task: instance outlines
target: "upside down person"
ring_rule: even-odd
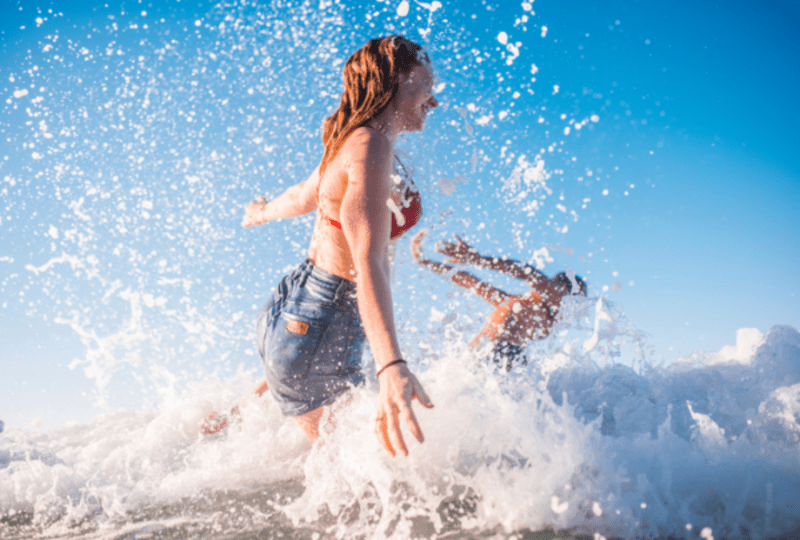
[[[436,251],[449,258],[444,264],[424,258],[422,250],[422,238],[427,232],[423,230],[412,239],[412,254],[418,263],[439,274],[447,276],[453,283],[473,292],[494,306],[494,310],[481,330],[468,344],[472,347],[479,347],[484,338],[493,343],[491,360],[508,371],[515,362],[528,363],[523,351],[528,342],[546,337],[552,328],[564,297],[575,294],[586,296],[587,287],[585,282],[577,276],[570,277],[564,271],[550,278],[531,266],[514,260],[483,256],[456,235],[457,243],[441,242],[436,245]],[[524,281],[532,290],[521,295],[512,295],[493,286],[467,272],[456,270],[453,264],[465,264],[496,271]]]

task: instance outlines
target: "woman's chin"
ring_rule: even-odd
[[[406,131],[411,132],[416,132],[421,131],[424,129],[425,125],[425,120],[424,118],[420,118],[412,124],[408,125]]]

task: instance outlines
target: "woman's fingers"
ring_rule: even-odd
[[[262,223],[262,213],[268,202],[265,196],[260,196],[257,200],[250,202],[245,209],[245,214],[242,221],[242,225],[245,229]]]
[[[427,394],[419,381],[415,379],[414,384],[414,395],[417,399],[424,407],[429,408],[433,408],[434,406],[433,402]]]
[[[424,442],[424,437],[409,401],[409,403],[402,406],[400,410],[400,414],[414,437],[421,443]]]
[[[454,238],[456,239],[456,243],[444,241],[439,242],[434,246],[437,252],[451,259],[445,262],[452,263],[464,263],[468,255],[474,251],[474,250],[457,235],[453,234]]]
[[[380,445],[393,457],[396,455],[395,446],[403,456],[408,456],[408,451],[403,438],[400,426],[397,407],[390,405],[384,405],[380,411],[376,420],[375,432]]]
[[[458,246],[459,250],[465,253],[468,253],[474,251],[473,248],[457,235],[455,233],[454,236],[458,242]]]
[[[437,244],[437,251],[442,254],[453,258],[456,263],[463,255],[470,251],[470,247],[461,240],[458,236],[453,234],[457,241],[457,243],[442,241]]]
[[[412,402],[415,397],[425,408],[432,408],[433,404],[417,378],[402,364],[398,364],[389,368],[380,378],[381,395],[378,413],[376,420],[375,432],[380,444],[390,455],[395,456],[396,451],[405,456],[409,454],[401,429],[401,423],[405,423],[410,432],[420,443],[424,441],[423,433],[412,408]]]
[[[436,251],[443,255],[448,256],[453,256],[455,245],[449,242],[442,241],[437,243],[435,247]]]
[[[424,229],[417,233],[412,240],[412,254],[417,262],[423,262],[422,243],[422,239],[428,231]]]
[[[422,257],[422,246],[421,248],[422,237],[426,234],[427,230],[423,230],[416,234],[412,240],[412,255],[414,256],[415,260],[419,261]]]
[[[375,433],[380,445],[393,457],[396,455],[395,447],[397,448],[403,456],[407,456],[408,452],[400,428],[397,408],[391,405],[384,405],[376,418]]]
[[[245,210],[245,214],[242,221],[242,227],[248,228],[254,225],[253,215],[254,215],[256,207],[259,206],[260,203],[256,201],[249,203]]]
[[[389,436],[394,445],[397,449],[404,457],[408,456],[408,451],[404,441],[400,426],[397,410],[395,407],[389,415],[388,422],[388,428]],[[394,457],[394,452],[391,453]]]
[[[380,445],[393,457],[395,456],[395,452],[390,440],[387,428],[386,416],[380,413],[376,420],[375,429],[375,433]]]

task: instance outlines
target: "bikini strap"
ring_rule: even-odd
[[[393,156],[398,166],[399,165],[402,170],[404,179],[408,184],[411,189],[415,191],[419,191],[413,181],[412,176],[399,158],[396,152]],[[394,170],[397,170],[396,166]]]

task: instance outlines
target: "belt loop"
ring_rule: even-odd
[[[298,287],[304,287],[309,276],[313,268],[313,263],[307,258],[302,264],[301,262],[300,271],[300,277],[298,281]]]
[[[351,293],[352,289],[351,282],[345,279],[341,279],[341,280],[337,287],[335,294],[335,299],[334,301],[338,304],[341,299],[347,297]]]
[[[334,296],[334,303],[338,305],[343,295],[343,288],[346,284],[346,280],[341,280],[337,285]]]

